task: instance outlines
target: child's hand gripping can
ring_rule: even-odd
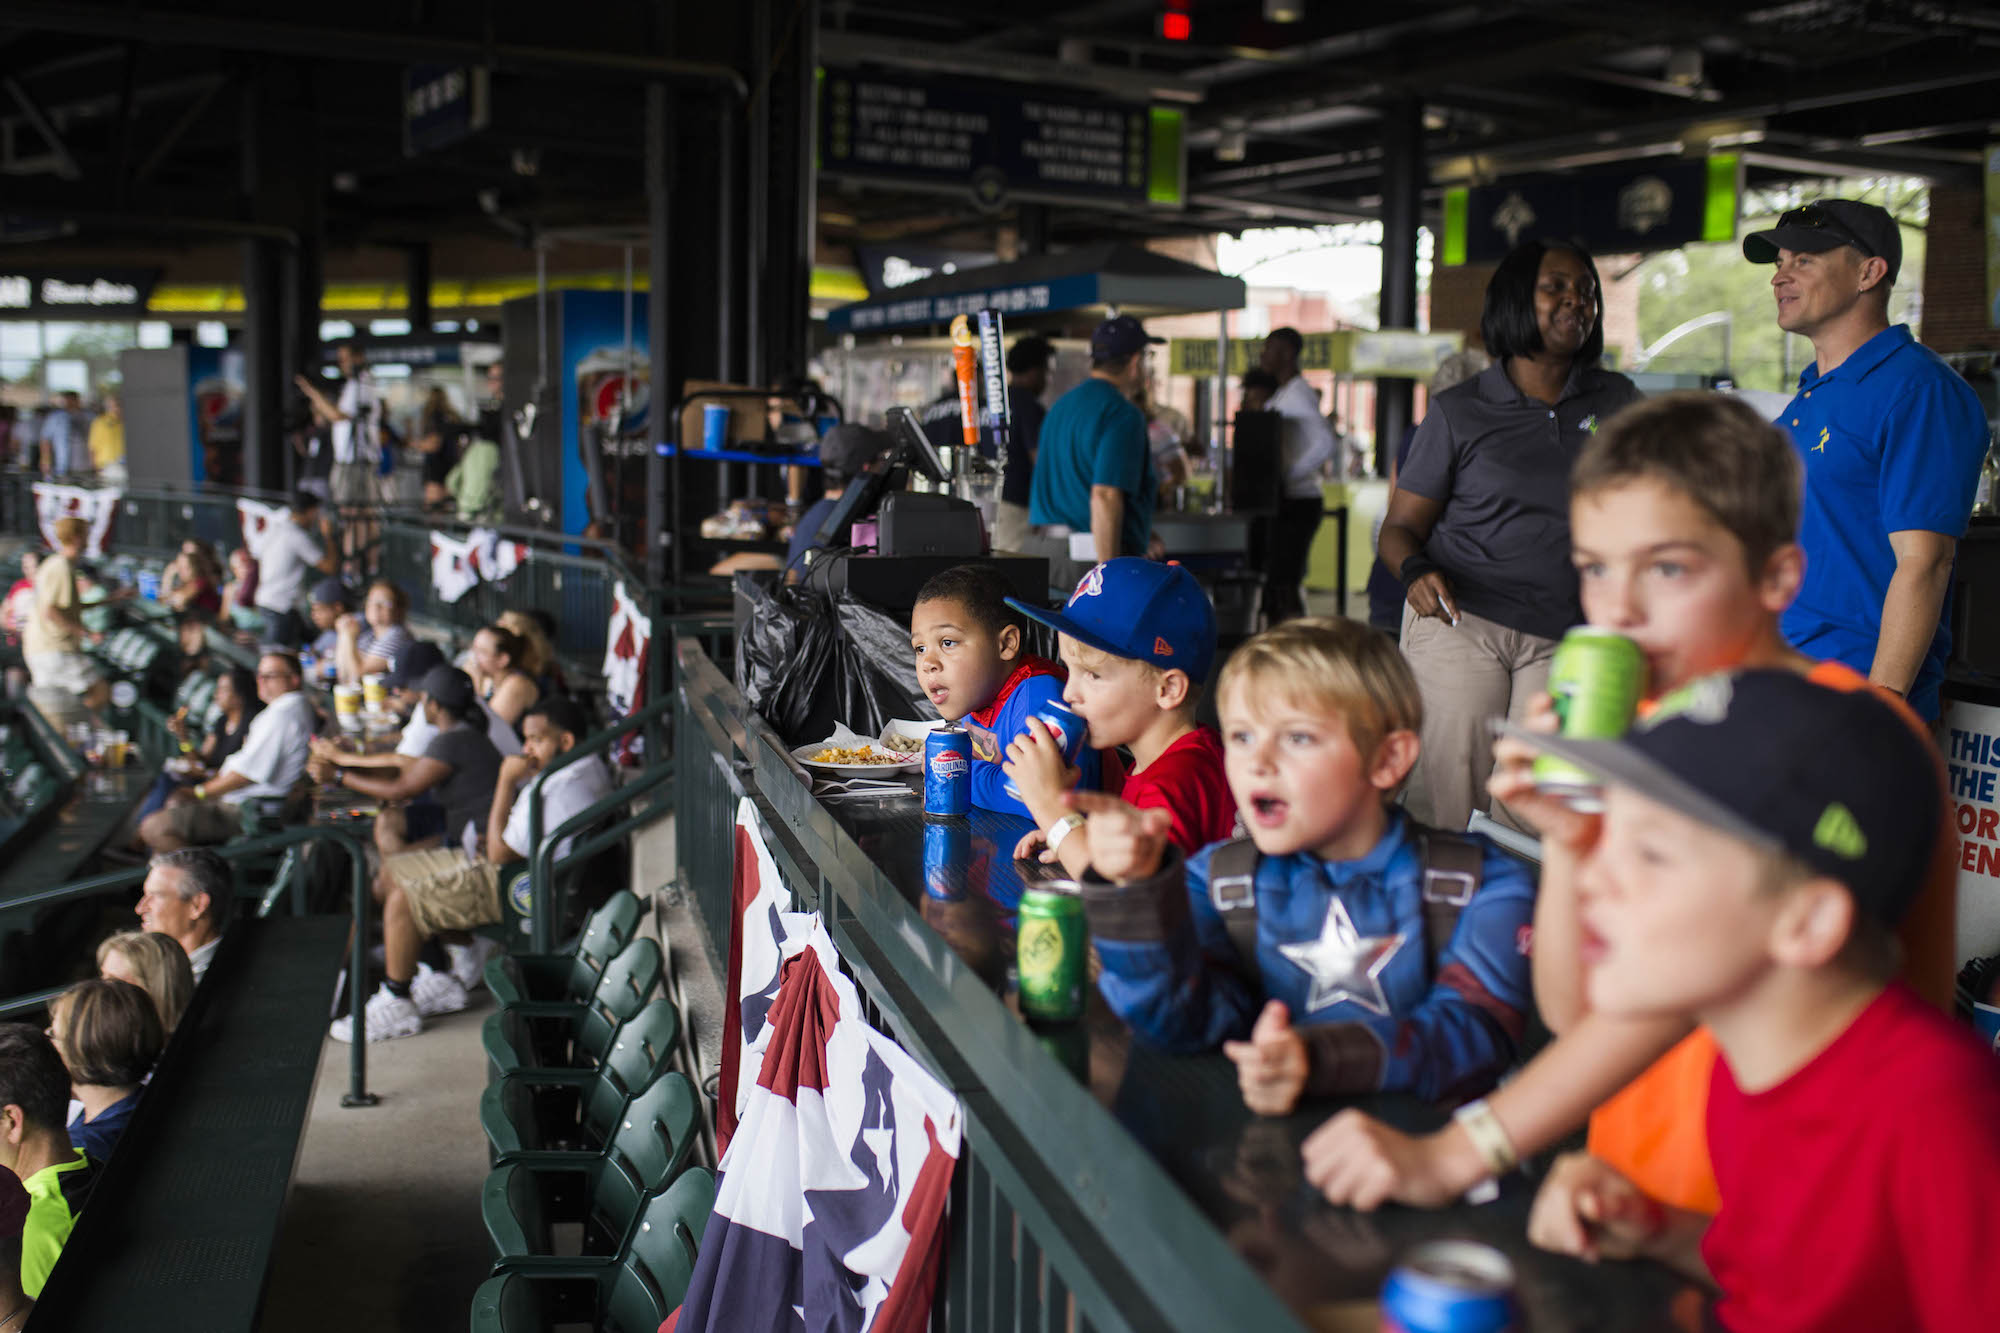
[[[965,817],[970,807],[970,778],[972,755],[970,736],[963,727],[944,725],[927,733],[924,750],[925,810],[928,815]]]
[[[1064,766],[1071,766],[1075,764],[1087,737],[1088,724],[1080,715],[1059,700],[1051,700],[1041,705],[1032,715],[1045,725],[1061,750]],[[1011,778],[1004,785],[1005,794],[1016,799],[1022,798]]]
[[[1560,735],[1577,739],[1617,739],[1627,733],[1647,688],[1647,668],[1643,654],[1634,640],[1605,629],[1582,625],[1568,630],[1551,663],[1548,685],[1560,723]],[[1535,760],[1532,771],[1537,787],[1583,812],[1603,810],[1602,786],[1593,775],[1562,759],[1545,754]]]

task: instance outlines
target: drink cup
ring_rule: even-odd
[[[702,445],[705,450],[718,451],[725,448],[728,444],[731,407],[726,403],[708,403],[703,406],[703,428]]]

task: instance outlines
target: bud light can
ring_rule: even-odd
[[[1074,765],[1087,739],[1088,725],[1084,718],[1059,700],[1052,700],[1043,704],[1031,715],[1045,725],[1060,747],[1065,765]],[[1004,785],[1006,794],[1018,800],[1020,795],[1011,779]]]
[[[969,734],[961,726],[944,726],[927,733],[924,752],[925,808],[927,815],[964,816],[969,812],[972,752]]]
[[[1391,1273],[1383,1289],[1380,1302],[1382,1333],[1513,1333],[1519,1326],[1514,1295],[1515,1275],[1511,1262],[1495,1248],[1470,1241],[1447,1240],[1423,1243],[1410,1251]]]
[[[1564,738],[1594,740],[1618,739],[1628,731],[1647,687],[1647,667],[1642,651],[1631,638],[1598,627],[1580,626],[1567,631],[1552,659],[1547,686],[1560,721],[1560,733]],[[1581,811],[1594,812],[1603,810],[1601,784],[1595,776],[1557,756],[1545,754],[1535,760],[1532,771],[1537,788]]]
[[[961,818],[930,816],[924,823],[924,888],[927,897],[956,902],[965,897],[971,856],[970,824]]]

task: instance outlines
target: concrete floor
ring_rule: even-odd
[[[339,1105],[349,1079],[349,1047],[330,1040],[324,1044],[318,1081],[273,1265],[261,1328],[266,1333],[429,1333],[465,1327],[473,1293],[489,1271],[490,1256],[478,1205],[489,1162],[476,1108],[487,1076],[479,1029],[492,1004],[485,990],[475,991],[470,1010],[432,1021],[419,1036],[369,1046],[366,1083],[382,1100],[373,1108],[347,1109]],[[674,874],[672,817],[643,830],[634,846],[633,889],[654,896],[660,912],[646,923],[663,927],[685,1023],[697,1039],[699,1082],[710,1088],[720,1023],[720,990],[671,883]]]

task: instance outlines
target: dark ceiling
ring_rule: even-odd
[[[889,0],[822,0],[817,6],[820,59],[1101,91],[1183,105],[1189,115],[1189,207],[1184,213],[1061,205],[1040,220],[1052,242],[1370,218],[1378,212],[1383,109],[1420,105],[1434,199],[1445,185],[1732,145],[1758,176],[1898,173],[1970,181],[2000,121],[2000,6],[1891,0],[1799,0],[1795,3],[1457,3],[1411,0],[1392,6],[1296,0],[1297,22],[1266,20],[1286,0],[1018,0],[1005,6]],[[760,0],[761,32],[707,6],[602,0],[570,10],[527,0],[358,0],[335,9],[234,0],[9,0],[0,12],[0,238],[27,245],[56,228],[105,247],[240,235],[261,226],[323,226],[329,247],[634,225],[644,219],[642,108],[646,80],[667,78],[696,98],[758,86],[757,41],[815,11],[809,0]],[[443,152],[405,157],[400,109],[403,68],[414,61],[473,61],[493,67],[491,128]],[[976,218],[964,198],[830,183],[820,191],[822,237],[837,242],[948,233]],[[1163,40],[1160,19],[1172,7],[1188,13],[1189,41]],[[261,163],[258,189],[249,189],[245,162]]]

